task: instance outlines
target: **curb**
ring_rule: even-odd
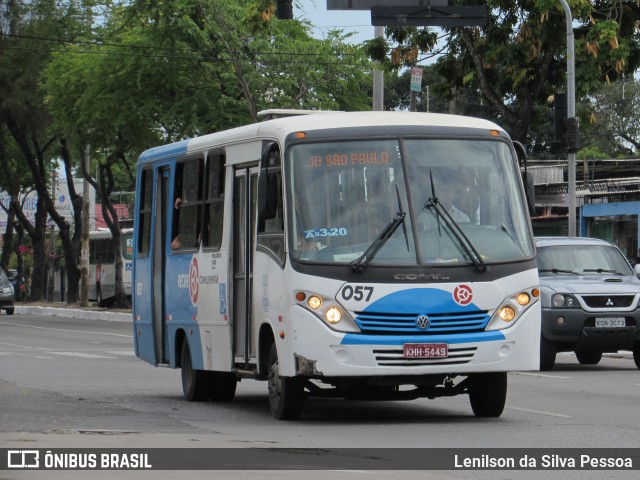
[[[59,316],[71,318],[93,320],[102,320],[118,322],[127,322],[132,323],[132,313],[118,313],[103,311],[97,311],[74,309],[50,307],[30,306],[25,306],[15,305],[15,313],[20,314],[29,314],[40,315]]]

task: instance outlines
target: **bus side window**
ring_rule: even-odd
[[[146,169],[142,171],[139,220],[138,227],[139,231],[138,242],[138,253],[141,255],[148,255],[150,248],[150,238],[152,214],[152,198],[153,192],[152,173],[152,169]]]
[[[225,193],[225,156],[222,154],[210,156],[207,165],[206,189],[205,200],[205,223],[203,243],[204,247],[219,249],[221,245],[223,229],[224,195]]]
[[[200,236],[200,223],[202,200],[202,190],[201,186],[203,159],[199,158],[179,163],[176,168],[176,183],[174,187],[174,198],[173,202],[174,210],[171,249],[176,250],[191,250],[199,248]]]
[[[257,246],[265,249],[276,257],[280,263],[284,265],[284,225],[282,195],[282,181],[280,153],[276,144],[271,144],[266,148],[261,161],[260,177],[258,187],[258,213]]]

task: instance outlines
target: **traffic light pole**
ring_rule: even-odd
[[[575,119],[575,68],[573,22],[570,8],[566,0],[559,0],[565,12],[566,22],[567,54],[567,119]],[[576,156],[575,151],[577,147],[577,141],[574,145],[569,147],[568,160],[568,236],[576,236]]]

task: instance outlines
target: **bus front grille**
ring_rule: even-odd
[[[405,358],[403,349],[393,348],[395,349],[381,350],[373,350],[378,366],[405,366],[410,367],[415,366],[434,365],[458,365],[470,363],[478,347],[449,347],[447,358]]]
[[[487,311],[476,311],[474,312],[464,312],[429,314],[410,313],[406,314],[397,314],[366,312],[356,312],[355,322],[364,334],[405,334],[432,335],[482,332],[490,320]],[[427,322],[421,317],[427,317]]]

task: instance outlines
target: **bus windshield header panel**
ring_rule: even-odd
[[[331,264],[404,265],[439,266],[513,261],[533,257],[533,248],[520,185],[519,173],[508,143],[501,140],[434,138],[346,140],[295,144],[288,151],[288,180],[291,200],[290,213],[293,245],[290,249],[293,259],[298,262]]]

